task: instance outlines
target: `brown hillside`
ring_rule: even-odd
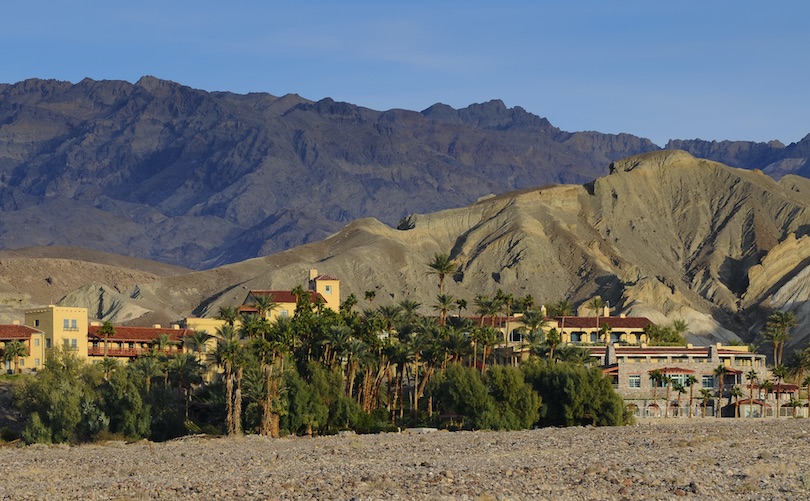
[[[437,290],[435,277],[428,276],[426,264],[435,253],[448,252],[460,265],[459,272],[447,286],[447,293],[470,300],[478,293],[492,294],[499,288],[519,296],[530,294],[539,302],[567,298],[579,303],[597,293],[617,308],[661,322],[682,317],[689,322],[695,341],[736,339],[731,330],[751,339],[761,325],[761,317],[746,316],[769,304],[772,295],[808,266],[802,259],[780,260],[790,268],[770,285],[754,268],[791,237],[804,254],[810,238],[801,238],[810,227],[807,196],[758,172],[735,169],[674,150],[631,157],[611,165],[612,174],[586,186],[560,185],[522,191],[482,200],[468,207],[416,216],[414,229],[399,231],[372,219],[355,220],[330,238],[273,255],[201,272],[165,278],[139,287],[137,299],[127,301],[152,312],[147,318],[179,318],[188,314],[213,315],[220,305],[241,303],[250,288],[288,288],[303,283],[310,266],[342,278],[344,296],[375,288],[378,304],[410,298],[422,301],[425,312],[431,310]],[[807,293],[792,285],[791,307],[797,311],[808,302]],[[750,281],[756,283],[757,300],[745,302]]]

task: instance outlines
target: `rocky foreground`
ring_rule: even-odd
[[[252,436],[236,439],[185,438],[165,443],[108,443],[103,445],[0,447],[0,499],[476,499],[666,499],[682,497],[709,499],[807,499],[810,495],[810,420],[794,419],[745,420],[687,419],[626,427],[547,429],[517,432],[441,432],[270,439]]]

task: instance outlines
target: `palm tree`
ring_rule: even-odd
[[[253,304],[257,309],[258,316],[261,318],[267,318],[267,315],[277,308],[280,305],[274,301],[272,295],[266,294],[261,294],[259,295],[253,295]]]
[[[721,417],[722,400],[724,391],[724,381],[725,377],[728,372],[728,368],[721,364],[716,367],[713,372],[714,376],[718,379],[718,405],[717,412],[715,417]]]
[[[217,345],[215,356],[217,364],[223,367],[226,390],[226,421],[227,433],[230,435],[238,434],[240,429],[241,413],[237,413],[235,404],[234,385],[234,373],[240,361],[241,348],[237,334],[232,325],[227,324],[216,329]]]
[[[408,323],[413,322],[419,315],[418,311],[422,305],[418,302],[413,300],[408,299],[404,299],[400,301],[399,305],[401,312],[397,320]]]
[[[113,358],[105,356],[102,360],[100,364],[103,370],[104,374],[104,379],[109,381],[109,376],[111,372],[112,372],[118,368],[119,364],[117,360]]]
[[[376,296],[376,291],[374,290],[368,290],[364,292],[364,299],[368,301],[369,303],[369,307],[373,309],[373,302]]]
[[[600,328],[599,319],[600,313],[606,305],[600,296],[596,296],[588,303],[587,307],[595,313],[596,319],[596,331],[598,332]]]
[[[495,299],[504,310],[506,315],[505,328],[505,333],[504,338],[505,344],[508,344],[510,335],[509,322],[512,312],[512,304],[514,301],[514,295],[505,293],[503,290],[499,289],[496,292]]]
[[[104,350],[103,354],[106,358],[108,354],[108,342],[110,337],[114,337],[116,333],[115,329],[112,323],[106,320],[99,329],[98,333],[104,340]]]
[[[767,396],[772,391],[774,386],[773,382],[769,380],[764,380],[760,385],[760,390],[764,390],[765,395],[763,400],[767,400]],[[766,408],[763,404],[763,409],[762,418],[766,417]],[[778,406],[778,401],[777,404]]]
[[[459,266],[452,260],[448,254],[441,254],[437,253],[434,256],[432,261],[426,264],[430,269],[429,274],[434,274],[438,276],[439,280],[439,294],[444,294],[444,282],[447,275],[455,273]]]
[[[455,300],[454,297],[448,294],[439,294],[437,297],[437,302],[434,306],[435,310],[439,311],[440,315],[439,320],[439,325],[444,326],[446,322],[446,319],[448,312],[453,305]]]
[[[693,375],[689,374],[686,378],[684,383],[689,389],[689,413],[688,415],[691,419],[693,415],[693,394],[694,386],[698,383],[698,379]]]
[[[711,391],[705,388],[701,388],[700,390],[700,394],[703,402],[702,405],[702,417],[704,417],[705,419],[706,414],[706,410],[707,404],[711,397]]]
[[[462,314],[462,310],[467,309],[467,301],[464,299],[457,299],[455,302],[458,309],[458,315],[460,318]]]
[[[746,377],[749,382],[749,417],[753,417],[754,402],[753,401],[753,389],[756,382],[758,378],[758,373],[752,368],[747,374],[746,372]]]
[[[664,417],[667,418],[668,416],[668,411],[670,404],[670,395],[672,387],[672,384],[674,381],[672,377],[668,375],[663,375],[663,381],[666,386],[666,398],[665,413]]]
[[[546,323],[546,319],[540,310],[528,309],[523,314],[520,320],[523,325],[522,330],[528,331],[526,337],[529,342],[530,346],[536,346],[543,341],[544,335],[543,329]]]
[[[778,419],[780,412],[781,408],[780,403],[781,390],[782,382],[788,373],[788,368],[784,365],[778,365],[772,369],[772,374],[777,378],[776,389],[776,416]]]
[[[561,341],[561,337],[559,333],[556,328],[551,328],[546,334],[545,344],[549,347],[548,360],[554,360],[554,352],[556,348],[560,345]]]
[[[238,308],[231,306],[221,306],[218,311],[217,318],[224,321],[229,325],[233,327],[238,317]]]
[[[161,365],[156,356],[151,353],[146,353],[139,356],[133,361],[127,365],[127,369],[132,371],[144,381],[144,388],[147,395],[150,393],[152,379],[158,376],[162,375]]]
[[[678,382],[674,382],[673,386],[673,390],[677,392],[678,396],[677,397],[677,417],[681,417],[681,399],[682,395],[686,393],[686,388],[684,384]]]
[[[782,364],[782,358],[785,343],[790,339],[789,330],[798,324],[793,312],[785,311],[777,311],[769,316],[766,328],[766,336],[770,334],[772,342],[774,342],[774,364],[778,366]]]
[[[19,373],[19,358],[28,356],[28,347],[23,341],[17,340],[13,340],[6,343],[4,347],[3,360],[13,363],[14,369],[14,373]]]
[[[203,359],[203,355],[207,350],[207,344],[213,337],[204,330],[192,331],[192,333],[184,337],[184,343],[193,351],[198,354],[199,361],[202,363]]]
[[[743,393],[742,389],[738,386],[734,386],[731,390],[730,395],[735,398],[735,417],[738,418],[740,417],[739,404],[739,400]]]
[[[649,372],[649,374],[653,387],[653,404],[657,406],[657,390],[660,385],[665,381],[666,376],[658,369],[655,369]]]
[[[191,391],[192,385],[201,383],[202,377],[202,373],[203,369],[196,356],[191,353],[177,352],[169,360],[169,373],[176,379],[178,389],[184,394],[185,408],[185,420],[189,419],[189,408],[191,397]]]

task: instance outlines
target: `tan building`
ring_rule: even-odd
[[[148,327],[114,326],[114,336],[104,337],[99,332],[102,324],[95,322],[88,328],[87,342],[88,346],[88,354],[91,361],[103,359],[105,355],[126,362],[140,355],[152,352],[158,349],[155,341],[164,334],[169,344],[162,350],[162,354],[171,355],[182,351],[185,337],[191,335],[192,331],[188,329],[182,329],[176,325],[166,328],[159,325]]]
[[[256,298],[260,296],[268,297],[275,303],[275,307],[265,313],[265,318],[271,321],[278,317],[290,317],[294,315],[297,303],[297,298],[291,291],[281,290],[250,290],[239,309],[239,313],[254,313],[258,311],[256,307]],[[330,275],[318,274],[317,269],[310,269],[309,274],[309,302],[314,305],[320,304],[336,312],[340,310],[340,280]]]
[[[8,324],[0,325],[0,361],[5,372],[10,373],[15,370],[15,361],[10,359],[3,361],[6,353],[6,344],[16,341],[25,344],[27,356],[17,358],[16,367],[19,372],[27,372],[39,370],[44,364],[45,359],[44,350],[44,336],[42,331],[15,322],[14,324]]]
[[[44,332],[45,352],[46,357],[49,350],[57,346],[63,347],[75,351],[80,358],[88,358],[88,341],[87,337],[88,327],[88,312],[86,308],[67,307],[48,305],[50,306],[25,310],[25,325]]]
[[[786,404],[792,399],[798,399],[797,386],[781,383],[777,394],[775,384],[770,392],[762,391],[758,382],[775,380],[766,365],[765,355],[753,352],[746,346],[725,346],[721,344],[705,346],[619,346],[611,344],[607,346],[588,346],[592,358],[600,365],[628,406],[639,417],[684,417],[690,415],[703,415],[702,389],[708,390],[712,394],[706,405],[706,416],[716,416],[719,412],[723,416],[733,417],[736,413],[736,400],[732,395],[732,388],[739,387],[743,394],[739,399],[742,416],[774,415],[778,408],[781,416],[791,416],[794,409]],[[746,375],[753,370],[758,375],[752,387]],[[669,381],[656,383],[654,375],[657,372],[667,377]],[[693,399],[690,403],[688,382],[691,376],[695,379],[691,389]],[[680,394],[673,389],[679,384],[686,388],[686,393]],[[723,367],[724,374],[719,374],[718,367]],[[748,399],[749,394],[753,394],[753,402]]]

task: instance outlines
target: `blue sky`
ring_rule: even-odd
[[[608,133],[626,132],[649,138],[662,147],[669,138],[796,142],[810,132],[810,27],[810,2],[790,0],[770,3],[747,1],[571,1],[391,1],[327,2],[141,0],[137,2],[28,0],[3,6],[1,83],[13,83],[33,76],[77,82],[85,77],[134,81],[147,74],[209,91],[295,93],[314,101],[327,97],[379,110],[398,108],[421,110],[439,101],[457,108],[499,98],[509,107],[520,106],[567,131],[592,130]]]

